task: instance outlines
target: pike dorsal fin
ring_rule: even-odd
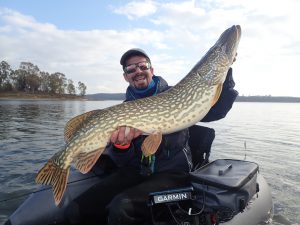
[[[160,131],[159,133],[155,133],[151,134],[145,138],[145,139],[142,144],[142,146],[141,148],[143,153],[145,157],[147,157],[155,153],[157,150],[162,140],[162,134]]]
[[[90,152],[82,152],[75,158],[74,163],[75,161],[75,166],[80,172],[84,174],[90,171],[101,155],[105,148],[99,148],[94,151]]]
[[[219,98],[221,94],[223,86],[223,84],[219,84],[217,87],[217,89],[214,97],[212,103],[211,107],[215,105]]]
[[[82,127],[84,123],[87,119],[89,117],[94,114],[98,112],[100,110],[93,110],[77,116],[71,119],[66,123],[64,131],[64,136],[65,142],[69,142],[69,141],[73,136],[76,132],[78,130]]]

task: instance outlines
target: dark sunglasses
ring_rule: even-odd
[[[127,75],[130,74],[135,73],[137,69],[138,68],[143,71],[148,70],[151,66],[150,62],[144,61],[142,62],[140,62],[135,64],[131,64],[125,67],[124,66],[124,71]]]

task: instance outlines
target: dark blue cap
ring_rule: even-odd
[[[127,59],[132,56],[137,56],[135,55],[139,56],[140,55],[146,57],[149,61],[151,63],[149,56],[147,55],[145,51],[139,48],[133,48],[131,49],[130,49],[123,54],[120,60],[120,64],[124,67]]]

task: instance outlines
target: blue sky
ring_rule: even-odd
[[[69,0],[0,0],[0,61],[5,60],[11,65],[13,69],[17,69],[21,61],[29,61],[38,66],[42,71],[52,72],[62,72],[69,78],[76,82],[81,81],[87,84],[87,93],[112,92],[124,92],[128,84],[123,79],[119,60],[123,52],[132,47],[140,47],[147,51],[151,58],[156,75],[161,75],[172,85],[176,84],[179,80],[185,76],[194,65],[214,43],[223,31],[234,24],[240,24],[242,28],[242,37],[238,51],[237,61],[233,65],[234,77],[236,84],[236,89],[243,95],[300,96],[300,74],[297,68],[300,61],[300,31],[298,23],[300,15],[300,1],[296,0],[250,0],[205,0],[183,1],[149,1]]]
[[[121,6],[120,1],[114,1],[114,5],[109,4],[112,1],[102,1],[90,0],[86,1],[70,0],[65,0],[61,1],[59,0],[43,1],[31,0],[27,1],[17,0],[7,1],[2,1],[4,6],[8,8],[13,9],[25,15],[30,15],[34,17],[38,22],[43,23],[50,23],[55,25],[59,29],[71,29],[85,31],[93,29],[119,29],[123,27],[121,23],[123,16],[111,13],[111,8]]]

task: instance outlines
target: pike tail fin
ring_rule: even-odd
[[[57,205],[59,204],[61,200],[66,189],[68,177],[69,175],[69,168],[65,169],[60,168],[57,164],[55,164],[53,160],[49,160],[44,166],[38,173],[35,179],[36,183],[47,185],[51,185],[52,186],[55,203]]]

